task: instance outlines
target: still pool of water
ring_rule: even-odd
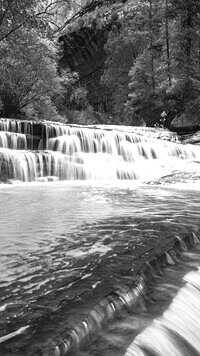
[[[3,184],[0,188],[1,199],[0,204],[0,290],[1,296],[0,309],[1,315],[0,336],[4,335],[32,322],[42,315],[49,308],[53,311],[64,297],[74,301],[81,295],[102,283],[102,289],[101,293],[112,290],[119,281],[117,274],[125,275],[123,271],[124,265],[115,261],[115,257],[145,243],[147,247],[173,233],[184,233],[188,226],[199,227],[199,211],[200,191],[197,184],[189,187],[188,184],[169,186],[148,185],[130,182],[119,182],[115,184],[105,183],[56,182],[52,183],[33,183],[8,186]]]

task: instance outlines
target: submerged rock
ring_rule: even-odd
[[[48,176],[46,177],[48,182],[57,181],[59,180],[59,177],[57,176]]]
[[[18,184],[23,183],[23,181],[15,179],[7,179],[6,183],[9,184]]]
[[[44,177],[39,177],[37,178],[37,182],[52,182],[60,180],[59,179],[59,177],[57,176],[46,176]]]

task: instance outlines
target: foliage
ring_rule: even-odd
[[[4,104],[4,114],[7,115],[20,111],[25,107],[47,97],[60,90],[59,85],[59,78],[57,74],[54,56],[48,43],[39,39],[37,33],[34,29],[28,33],[23,34],[23,27],[20,31],[9,37],[9,40],[1,43],[1,50],[2,58],[0,66],[1,90],[1,97]]]
[[[147,47],[149,40],[148,38],[149,34],[149,30],[146,24],[146,19],[144,15],[144,6],[142,1],[134,1],[130,9],[130,6],[124,7],[122,18],[116,18],[115,22],[113,23],[112,30],[109,35],[105,49],[108,55],[106,66],[102,80],[111,90],[113,94],[112,101],[113,99],[113,113],[115,114],[124,112],[124,105],[128,99],[129,90],[128,85],[130,80],[129,75],[130,70],[137,57],[139,57]]]
[[[22,112],[35,118],[46,118],[46,115],[52,119],[59,119],[59,112],[65,112],[64,108],[73,109],[85,109],[88,105],[86,88],[80,86],[78,75],[67,69],[63,71],[57,67],[59,52],[56,42],[59,36],[73,18],[75,26],[90,26],[94,28],[99,27],[109,29],[108,39],[105,48],[107,55],[104,73],[101,79],[102,83],[108,87],[111,94],[109,107],[114,116],[123,117],[127,124],[133,124],[138,120],[152,125],[159,123],[163,112],[166,112],[166,125],[177,114],[190,111],[200,112],[200,4],[199,0],[85,0],[8,0],[2,0],[0,8],[0,112],[5,116],[20,116]]]
[[[27,29],[34,28],[40,30],[41,34],[50,36],[55,32],[53,31],[60,30],[61,25],[68,14],[73,7],[73,2],[70,0],[1,0],[0,15],[0,41],[4,40],[8,38],[14,33],[23,27]]]
[[[166,125],[169,125],[171,119],[178,113],[193,109],[199,111],[198,104],[200,100],[200,62],[199,58],[200,48],[200,3],[196,0],[142,0],[136,0],[129,3],[128,7],[124,6],[123,16],[118,19],[117,28],[112,29],[105,48],[108,55],[106,66],[102,80],[113,92],[112,102],[115,113],[132,112],[129,124],[134,123],[139,118],[154,125],[159,122],[163,111],[167,113]]]
[[[109,34],[109,37],[105,49],[108,55],[106,63],[106,68],[102,77],[102,83],[111,89],[112,95],[112,108],[113,114],[123,112],[123,102],[127,100],[129,78],[128,77],[128,72],[132,64],[133,60],[135,56],[136,46],[133,39],[131,28],[125,25],[123,29],[118,27],[116,23]]]
[[[77,91],[78,81],[77,74],[71,73],[70,70],[59,72],[57,66],[59,52],[54,40],[54,33],[59,27],[63,17],[70,8],[70,2],[62,0],[43,0],[39,1],[25,0],[3,0],[0,11],[0,54],[1,58],[0,67],[0,100],[2,104],[0,108],[2,114],[7,117],[25,114],[33,117],[42,119],[51,116],[51,119],[59,118],[59,105],[65,101],[67,96],[69,103],[74,90]],[[78,105],[80,105],[80,92],[79,99]]]
[[[71,106],[80,109],[85,109],[88,104],[87,99],[87,89],[79,85],[75,88],[74,87],[72,93],[70,97]]]

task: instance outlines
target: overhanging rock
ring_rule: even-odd
[[[104,46],[107,40],[110,26],[103,29],[99,29],[92,27],[84,27],[64,36],[60,37],[59,41],[62,45],[63,49],[63,55],[60,61],[60,65],[63,69],[68,66],[72,71],[78,72],[81,84],[87,88],[88,92],[88,98],[90,103],[96,111],[108,111],[109,107],[109,100],[110,94],[107,88],[99,82],[103,73],[106,59],[106,54],[104,48]]]

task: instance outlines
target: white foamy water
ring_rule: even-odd
[[[200,274],[198,269],[185,275],[183,279],[186,282],[184,286],[180,289],[170,305],[161,317],[154,319],[149,327],[145,328],[143,332],[136,336],[132,344],[128,348],[124,356],[137,356],[141,355],[146,356],[149,352],[154,355],[164,356],[167,355],[187,356],[188,352],[192,355],[199,354],[200,350],[200,345],[199,334],[200,328],[199,324],[200,318],[200,292],[199,288],[200,282]],[[184,350],[184,343],[188,346]],[[187,350],[189,346],[190,351]]]
[[[200,149],[198,146],[186,145],[180,144],[177,135],[172,133],[168,130],[142,127],[126,127],[108,126],[102,125],[81,127],[77,125],[66,125],[48,122],[40,123],[28,121],[9,120],[1,119],[0,124],[0,157],[1,164],[0,169],[0,179],[10,179],[28,182],[32,181],[51,180],[144,180],[154,180],[177,170],[187,170],[187,164],[194,161],[199,163]],[[40,133],[41,140],[38,146],[39,151],[26,151],[28,137],[30,146],[33,147],[34,137]],[[196,163],[195,169],[199,172],[199,165]]]
[[[129,308],[135,291],[130,285],[140,258],[152,253],[152,249],[160,251],[170,243],[173,236],[179,244],[182,251],[188,251],[188,246],[183,237],[191,235],[195,243],[199,242],[195,231],[199,230],[200,168],[200,147],[180,144],[177,136],[165,130],[142,128],[101,126],[81,127],[77,125],[71,126],[45,122],[43,126],[42,138],[36,151],[26,149],[27,139],[34,141],[35,123],[28,121],[6,120],[0,120],[0,175],[2,180],[13,184],[0,184],[0,199],[0,310],[1,314],[0,337],[1,344],[0,354],[12,356],[26,355],[30,347],[41,345],[45,349],[46,341],[53,345],[45,355],[52,355],[61,352],[62,346],[53,339],[66,328],[75,330],[74,335],[78,345],[84,336],[94,328],[104,326],[105,321],[114,318],[117,308],[122,309],[123,302]],[[194,271],[185,276],[185,284],[163,314],[138,333],[127,350],[118,355],[145,355],[145,347],[151,353],[158,355],[186,355],[181,343],[174,337],[174,333],[190,341],[192,350],[199,353],[198,329],[193,331],[200,318],[198,314],[199,304],[199,271]],[[168,252],[166,258],[167,263],[175,265],[177,260]],[[111,295],[112,304],[102,303],[100,299]],[[95,307],[96,299],[101,302]],[[14,341],[17,335],[22,337]],[[63,347],[68,348],[66,341]],[[91,319],[87,319],[87,312]]]

